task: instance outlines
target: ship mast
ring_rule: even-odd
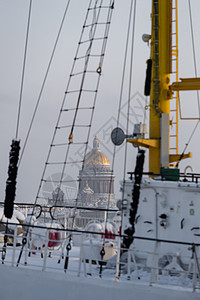
[[[164,170],[168,170],[173,162],[177,162],[181,159],[191,157],[191,153],[185,154],[178,154],[178,94],[174,97],[174,92],[178,93],[181,90],[200,90],[200,79],[198,78],[185,79],[179,82],[170,83],[170,76],[172,77],[173,73],[172,68],[172,61],[176,60],[176,72],[178,72],[178,45],[174,46],[172,40],[173,40],[172,25],[176,27],[176,44],[178,42],[177,9],[177,0],[152,0],[152,12],[151,16],[152,20],[151,41],[151,61],[152,67],[151,71],[150,94],[150,112],[149,135],[148,139],[139,138],[137,139],[127,139],[127,141],[135,145],[145,147],[149,149],[149,172],[153,172],[154,174],[158,174]],[[176,140],[176,153],[170,153],[170,126],[172,122],[170,119],[170,101],[177,101],[176,106],[176,132],[175,136]],[[178,77],[178,73],[175,79],[177,81]]]

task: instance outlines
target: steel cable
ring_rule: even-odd
[[[17,118],[16,135],[16,139],[18,138],[19,128],[20,116],[21,112],[22,98],[23,94],[24,78],[25,74],[26,60],[28,44],[29,33],[30,25],[31,14],[32,4],[32,0],[30,0],[29,9],[28,17],[27,28],[26,35],[25,46],[23,62],[22,75],[21,80],[20,95],[19,99],[18,114]]]
[[[37,111],[42,95],[45,85],[49,72],[52,62],[56,49],[58,42],[63,26],[68,9],[69,8],[70,0],[68,0],[65,8],[63,16],[61,22],[58,32],[53,48],[50,58],[47,68],[42,84],[39,94],[36,104],[31,120],[27,133],[25,140],[20,157],[18,166],[20,165],[29,137],[33,124]]]

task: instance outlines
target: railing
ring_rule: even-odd
[[[200,181],[200,174],[198,173],[186,173],[188,174],[181,173],[177,175],[171,174],[164,174],[149,172],[143,172],[143,175],[149,175],[147,176],[157,177],[161,179],[163,181],[169,180],[175,177],[178,177],[179,180],[184,182],[188,182],[199,183]],[[134,177],[135,172],[128,172],[129,178],[132,180]]]
[[[9,223],[9,233],[1,232],[3,242],[0,243],[1,258],[2,264],[14,267],[34,269],[44,272],[57,272],[86,277],[91,276],[98,278],[121,280],[127,280],[138,281],[147,283],[151,286],[155,284],[171,286],[181,286],[193,291],[200,289],[200,270],[198,254],[200,244],[195,244],[152,239],[139,237],[135,237],[135,246],[127,250],[120,248],[122,236],[115,234],[76,230],[68,230],[51,227],[33,226],[29,225],[23,226],[23,234],[17,235],[19,224]],[[180,253],[163,253],[163,246],[167,243],[175,244],[190,252],[191,254],[189,259]],[[146,246],[139,251],[137,245],[138,241],[145,241]],[[6,222],[1,224],[6,226]]]

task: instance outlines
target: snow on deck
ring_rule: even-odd
[[[0,276],[1,280],[0,299],[7,300],[17,299],[24,300],[46,299],[50,300],[66,298],[68,300],[82,299],[93,300],[121,299],[132,300],[155,300],[160,299],[165,300],[174,299],[178,300],[191,299],[199,299],[200,294],[198,290],[195,294],[192,291],[192,281],[188,277],[180,276],[163,276],[159,275],[159,283],[154,283],[149,287],[150,277],[150,273],[141,269],[139,271],[140,280],[136,271],[131,272],[131,280],[127,280],[127,274],[122,272],[119,280],[115,280],[115,269],[109,269],[103,266],[102,278],[99,277],[99,265],[81,263],[80,273],[78,272],[80,265],[80,247],[71,247],[68,270],[64,273],[64,258],[58,265],[58,260],[60,257],[60,252],[52,252],[51,257],[47,257],[44,270],[44,258],[41,257],[41,253],[32,251],[31,255],[27,259],[27,265],[24,264],[26,255],[24,250],[19,267],[16,267],[16,263],[21,247],[18,247],[13,257],[13,247],[7,247],[5,263],[0,265]]]

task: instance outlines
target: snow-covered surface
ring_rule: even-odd
[[[10,223],[16,223],[23,222],[25,219],[25,217],[23,213],[19,211],[14,209],[12,218],[11,219],[7,219],[4,215],[4,208],[0,207],[0,219],[2,222],[6,222],[8,221]]]
[[[45,254],[43,250],[43,259],[41,256],[41,252],[32,250],[30,258],[25,250],[18,268],[16,264],[21,247],[16,247],[15,253],[13,247],[7,247],[5,263],[0,265],[0,276],[1,280],[0,299],[6,300],[17,299],[25,300],[40,299],[60,299],[64,297],[68,300],[76,300],[81,299],[94,300],[116,300],[120,299],[133,300],[167,300],[199,299],[200,295],[200,289],[193,293],[193,281],[187,276],[167,276],[159,275],[159,281],[150,285],[150,281],[151,273],[141,269],[138,270],[138,274],[134,268],[131,272],[130,280],[127,279],[127,274],[122,267],[120,279],[118,280],[115,279],[115,268],[111,268],[103,267],[102,278],[99,277],[99,265],[84,263],[82,259],[80,266],[81,248],[72,246],[70,253],[68,269],[64,273],[64,260],[60,256],[60,252],[52,250],[51,257],[47,257],[45,264],[44,261]],[[27,258],[27,265],[23,264]],[[59,258],[62,261],[58,264]]]
[[[23,213],[15,209],[14,209],[13,213],[12,218],[9,219],[5,217],[4,212],[4,208],[0,207],[0,221],[1,221],[5,223],[9,222],[8,223],[8,228],[12,230],[14,230],[15,226],[11,225],[12,223],[19,224],[23,223],[25,219],[25,217]]]
[[[97,278],[87,277],[87,278],[71,276],[67,274],[59,274],[43,272],[27,269],[26,270],[0,265],[0,276],[1,280],[0,299],[7,300],[15,299],[28,300],[43,299],[52,300],[59,299],[76,300],[81,299],[94,300],[110,300],[114,299],[116,300],[120,299],[133,300],[154,300],[158,299],[167,300],[179,300],[190,299],[194,300],[199,299],[200,295],[199,293],[192,293],[186,289],[179,288],[177,289],[162,288],[158,286],[150,286],[130,281],[120,281],[108,280]]]

